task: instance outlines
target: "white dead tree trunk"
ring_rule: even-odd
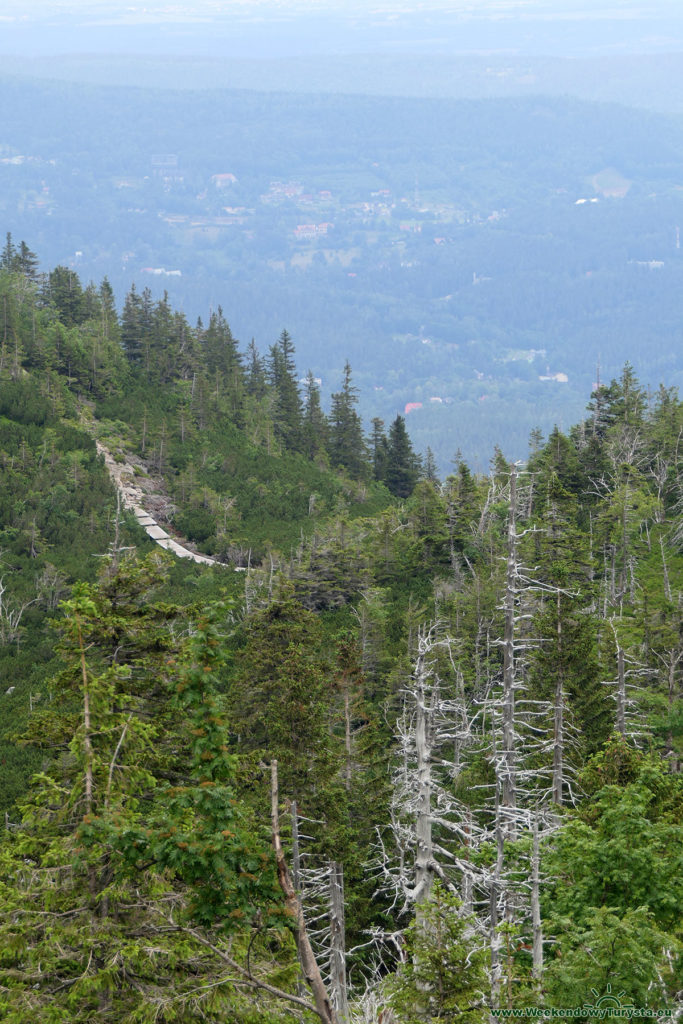
[[[504,843],[500,809],[501,803],[500,796],[501,782],[497,775],[495,782],[494,823],[494,831],[496,851],[496,859],[494,868],[489,881],[489,941],[491,976],[491,1001],[494,1008],[498,1007],[500,1003],[500,991],[502,971],[500,954],[501,940],[498,930],[499,918],[499,900],[501,895],[502,879],[504,864]]]
[[[434,877],[433,869],[432,816],[432,785],[431,781],[432,769],[431,763],[433,738],[431,724],[434,708],[428,706],[428,667],[425,661],[427,649],[418,639],[419,651],[414,675],[416,692],[415,727],[415,746],[416,762],[415,773],[417,790],[416,807],[416,840],[414,902],[418,905],[428,897]]]
[[[488,703],[495,722],[499,722],[499,743],[494,762],[501,781],[501,812],[505,820],[505,839],[515,838],[515,820],[525,817],[530,801],[543,801],[550,796],[557,805],[573,799],[571,780],[572,769],[567,754],[574,747],[575,733],[566,715],[566,682],[563,672],[563,621],[564,599],[577,596],[572,592],[537,578],[539,569],[525,567],[520,561],[520,542],[525,536],[535,533],[537,528],[519,529],[520,508],[529,505],[520,494],[518,469],[512,466],[510,480],[505,589],[501,609],[503,613],[503,637],[496,642],[503,648],[502,680],[498,694],[490,693]],[[554,642],[557,655],[553,701],[532,700],[524,691],[529,652]],[[531,636],[528,625],[546,600],[554,600],[556,607],[556,625],[552,636]],[[532,754],[535,760],[532,770],[524,766],[532,762]]]
[[[329,861],[323,866],[311,862],[316,859],[306,852],[306,841],[311,838],[300,830],[300,822],[305,829],[306,823],[322,824],[299,816],[296,803],[292,802],[291,809],[293,882],[298,894],[312,951],[318,964],[323,983],[329,991],[331,1003],[337,1015],[338,1024],[348,1024],[349,1019],[343,864],[336,861]]]
[[[617,647],[617,678],[616,701],[617,705],[616,726],[617,731],[624,737],[626,736],[626,704],[627,702],[626,683],[625,657],[623,648],[618,644]]]
[[[21,621],[25,611],[35,600],[26,602],[20,606],[9,602],[6,598],[6,589],[3,578],[0,578],[0,644],[7,644],[15,641],[18,647],[22,633]]]
[[[349,1017],[346,965],[346,946],[343,867],[339,862],[329,862],[329,915],[330,937],[330,984],[332,1000],[335,1007],[340,1024],[347,1024]]]
[[[666,676],[667,707],[669,719],[667,731],[667,754],[670,759],[672,773],[677,773],[680,769],[680,762],[676,755],[674,740],[672,718],[675,704],[680,695],[680,685],[677,685],[677,677],[678,667],[683,661],[683,646],[679,644],[668,649],[661,653],[654,651],[652,652],[665,670]]]
[[[563,647],[562,614],[558,614],[558,636],[533,637],[529,626],[544,601],[552,598],[562,613],[562,597],[569,593],[536,579],[536,571],[521,565],[522,539],[534,529],[520,529],[519,522],[530,503],[519,483],[518,467],[512,467],[509,484],[509,512],[499,639],[490,642],[502,649],[502,669],[495,680],[489,678],[487,692],[467,691],[457,666],[458,644],[435,628],[419,630],[414,672],[403,693],[403,712],[397,720],[397,759],[395,767],[391,827],[379,835],[381,890],[394,892],[396,904],[406,912],[427,896],[436,877],[461,894],[467,910],[474,911],[477,930],[490,949],[492,999],[499,1006],[503,988],[512,986],[512,954],[502,952],[504,926],[519,925],[533,943],[534,978],[541,977],[543,942],[540,913],[540,837],[557,827],[552,814],[543,814],[542,806],[565,801],[571,794],[566,754],[569,744],[565,707],[565,680],[557,680],[553,701],[534,700],[524,691],[529,651],[552,641]],[[457,777],[470,766],[472,755],[484,756],[492,767],[491,803],[476,813],[457,799]],[[531,835],[533,827],[536,834],[527,880],[515,878],[506,862],[506,844]],[[478,866],[474,851],[484,841],[494,846],[496,860],[488,866]],[[531,807],[543,822],[533,823]]]
[[[671,603],[673,600],[667,561],[663,537],[660,535],[659,539],[662,561],[663,583],[664,594],[667,601]]]
[[[555,679],[553,701],[535,700],[526,694],[525,679],[529,652],[553,641],[562,655],[562,599],[570,593],[536,578],[536,570],[521,565],[520,541],[535,528],[519,529],[520,509],[530,508],[520,493],[518,467],[511,467],[510,480],[505,582],[502,604],[503,634],[497,642],[503,653],[502,672],[497,684],[492,685],[482,706],[485,720],[490,723],[489,757],[494,773],[490,809],[493,815],[489,838],[495,846],[496,858],[488,877],[488,921],[493,1006],[499,1005],[503,983],[510,989],[512,961],[508,952],[507,965],[502,960],[500,925],[531,928],[534,978],[541,978],[543,944],[540,911],[540,849],[538,809],[532,819],[531,808],[564,801],[572,797],[566,753],[571,743],[565,712],[565,684],[560,663]],[[534,829],[529,881],[512,880],[506,861],[506,844],[528,835]],[[556,602],[557,616],[556,636],[531,636],[529,626],[542,603],[549,598]],[[551,813],[542,829],[548,835],[557,825]]]
[[[557,650],[558,654],[555,680],[553,738],[553,769],[552,792],[553,800],[557,805],[562,805],[564,797],[565,736],[564,707],[565,698],[562,659],[562,594],[558,588],[557,595]]]
[[[337,1015],[328,995],[321,973],[312,949],[300,900],[292,880],[281,843],[279,821],[279,799],[277,761],[272,761],[271,766],[271,820],[272,840],[275,853],[278,880],[285,898],[285,906],[293,921],[293,929],[301,968],[305,979],[311,990],[314,999],[316,1012],[323,1024],[339,1024]]]
[[[543,970],[543,937],[540,898],[540,853],[539,816],[537,808],[533,818],[533,837],[531,871],[531,902],[532,924],[532,959],[533,963],[532,976],[535,980],[541,981]]]
[[[641,703],[638,697],[642,692],[642,688],[632,680],[646,677],[651,674],[648,669],[628,654],[621,644],[613,617],[609,620],[615,641],[617,669],[616,679],[603,681],[603,685],[607,686],[616,705],[615,718],[615,730],[625,739],[629,738],[636,743],[641,739],[645,731],[640,710]]]
[[[396,723],[398,755],[394,770],[390,826],[378,835],[380,890],[392,892],[404,912],[428,899],[435,877],[440,878],[447,888],[458,891],[471,905],[473,881],[481,872],[472,862],[472,849],[482,831],[469,810],[453,794],[454,783],[464,764],[463,753],[474,740],[473,719],[480,711],[467,709],[461,677],[453,660],[453,639],[440,635],[437,627],[418,629],[416,661],[409,685],[403,690],[403,710]],[[444,667],[451,678],[445,683],[442,677]]]
[[[517,804],[515,750],[516,740],[515,715],[515,619],[518,566],[517,508],[517,470],[514,465],[511,470],[507,545],[508,544],[504,604],[502,728],[502,803],[505,813],[514,811]],[[510,813],[506,828],[508,835],[512,838],[514,814]]]

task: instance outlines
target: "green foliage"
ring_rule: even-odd
[[[138,566],[129,562],[120,573],[106,574],[98,588],[80,583],[63,607],[60,648],[65,666],[54,686],[61,727],[55,734],[61,753],[49,770],[36,776],[23,808],[21,825],[4,833],[0,847],[0,889],[4,909],[0,924],[0,1007],[5,1021],[25,1021],[27,1012],[41,1020],[79,1022],[101,1019],[122,1022],[159,1021],[222,1020],[250,1021],[255,1011],[235,987],[233,970],[252,976],[234,960],[248,945],[252,963],[266,961],[277,948],[280,958],[278,981],[289,984],[288,952],[276,906],[274,876],[267,844],[247,833],[231,787],[233,759],[226,752],[224,728],[212,695],[213,671],[221,662],[221,638],[207,620],[200,620],[178,664],[171,651],[171,633],[159,627],[172,611],[147,603],[159,577],[152,562]],[[174,773],[190,775],[188,785],[162,785],[170,746]],[[232,934],[232,945],[192,924],[193,920]],[[279,1020],[267,1007],[260,1012],[263,1020]],[[250,923],[259,929],[248,941]],[[270,927],[279,921],[279,934]]]
[[[30,255],[8,240],[0,262],[0,295],[7,320],[0,357],[0,670],[13,684],[0,697],[0,748],[11,824],[0,844],[0,887],[7,911],[0,919],[0,1008],[7,1019],[152,1021],[285,1019],[265,996],[248,996],[250,970],[292,993],[296,983],[290,922],[282,919],[270,852],[264,764],[279,760],[281,793],[306,817],[305,855],[317,864],[343,861],[352,973],[370,962],[366,936],[404,924],[366,863],[390,814],[394,724],[413,663],[418,629],[431,619],[450,640],[443,695],[476,708],[456,771],[446,744],[440,747],[444,800],[453,797],[490,833],[488,794],[496,772],[488,741],[500,692],[511,465],[498,449],[488,478],[474,476],[460,457],[443,487],[428,464],[424,480],[400,415],[388,430],[376,419],[368,456],[348,362],[328,420],[312,373],[302,403],[291,339],[285,331],[263,362],[253,344],[245,360],[221,310],[194,328],[164,299],[130,289],[119,324],[109,285],[82,287],[73,271],[58,267],[37,290]],[[595,393],[590,418],[566,436],[556,429],[535,450],[517,485],[518,566],[514,594],[520,701],[539,701],[533,724],[542,741],[529,755],[529,721],[517,727],[519,765],[547,777],[559,700],[567,727],[563,803],[580,796],[543,853],[546,976],[532,983],[525,921],[501,925],[511,1006],[545,1000],[556,1006],[610,985],[643,1005],[669,1005],[677,988],[681,900],[681,635],[677,601],[682,575],[678,452],[682,405],[667,388],[649,405],[629,366],[620,378]],[[438,886],[408,929],[401,962],[385,985],[398,1021],[485,1019],[484,957],[458,904]],[[220,558],[250,566],[248,575],[156,556],[139,561],[123,550],[150,542],[125,513],[115,520],[113,491],[89,431],[102,437],[120,467],[133,456],[137,483],[159,490],[175,530]],[[601,746],[612,729],[619,656],[638,726]],[[527,879],[529,836],[505,844],[506,883],[522,891]],[[488,839],[466,853],[481,871],[491,867],[494,849]],[[463,851],[435,818],[434,835],[457,864]],[[474,897],[485,930],[486,885]],[[627,969],[640,945],[639,970]]]
[[[580,818],[575,819],[562,830],[555,854],[563,866],[561,873],[566,880],[554,888],[553,903],[558,913],[570,913],[578,921],[588,907],[648,908],[657,923],[665,927],[678,925],[678,907],[683,896],[681,869],[683,862],[683,791],[679,780],[668,779],[658,758],[643,758],[636,779],[625,785],[607,785],[598,791]]]
[[[300,451],[302,447],[302,405],[296,375],[296,366],[294,360],[294,347],[287,331],[283,330],[276,344],[271,347],[269,355],[268,375],[274,392],[274,408],[273,417],[275,437],[279,440],[288,451]]]
[[[660,1009],[673,1009],[675,1004],[671,994],[680,984],[680,972],[671,969],[672,959],[680,959],[681,943],[658,927],[645,906],[620,912],[609,906],[592,907],[578,927],[575,920],[555,919],[558,945],[555,958],[548,967],[543,979],[549,1006],[574,1007],[596,1002],[595,998],[610,992],[619,998],[618,1006]],[[578,1020],[590,1020],[588,1015]],[[607,1000],[600,1005],[610,1005]]]
[[[0,415],[17,423],[43,426],[48,422],[54,422],[55,419],[35,385],[34,381],[24,380],[3,381],[0,391]]]
[[[383,475],[379,477],[385,483],[390,493],[401,498],[407,498],[413,490],[417,481],[419,473],[419,461],[414,452],[405,425],[404,417],[398,416],[390,426],[383,469]]]
[[[587,997],[591,987],[603,992],[609,983],[615,992],[623,990],[636,1006],[670,1006],[671,993],[680,985],[681,941],[679,908],[683,897],[683,792],[679,777],[668,776],[657,757],[636,755],[619,739],[591,761],[586,775],[593,788],[599,785],[591,800],[562,827],[545,864],[554,879],[546,895],[549,924],[557,939],[547,974],[549,991],[558,1005],[574,1005],[560,1000],[570,993]]]
[[[191,889],[188,912],[196,922],[224,933],[243,930],[245,926],[270,924],[279,898],[267,843],[250,836],[234,790],[235,757],[229,754],[227,729],[216,696],[218,674],[224,661],[223,639],[216,627],[206,618],[199,620],[184,651],[184,663],[176,677],[171,704],[182,719],[190,746],[187,784],[161,788],[159,795],[164,815],[149,829],[120,832],[116,840],[124,854],[132,858],[135,865],[150,858],[161,868],[168,868]]]
[[[4,760],[5,784],[0,795],[0,808],[7,811],[25,788],[28,774],[38,766],[41,757],[30,747],[17,748],[15,736],[24,729],[32,712],[48,705],[51,699],[48,681],[55,670],[54,655],[45,620],[53,614],[75,580],[93,579],[100,561],[93,556],[105,553],[111,543],[115,504],[112,485],[87,433],[76,422],[60,419],[50,399],[70,409],[74,400],[62,401],[61,387],[42,374],[29,375],[17,381],[1,381],[0,398],[8,403],[4,408],[13,418],[0,416],[0,578],[4,592],[0,607],[0,670],[7,681],[0,694],[0,755]],[[120,541],[126,544],[139,535],[120,522]]]
[[[344,368],[344,373],[341,390],[333,393],[329,420],[330,456],[332,465],[345,469],[352,478],[363,479],[368,476],[368,467],[365,444],[363,437],[361,421],[356,408],[358,403],[358,389],[352,384],[350,364],[346,361]]]
[[[488,983],[485,966],[486,954],[476,943],[471,921],[462,913],[460,901],[444,891],[438,882],[434,887],[428,901],[419,907],[417,916],[405,932],[404,959],[396,974],[385,982],[387,1002],[401,1024],[418,1024],[429,1021],[448,1021],[454,1024],[471,1021],[482,1022],[487,1019],[486,998]]]
[[[346,798],[339,779],[341,752],[339,741],[331,732],[336,717],[335,696],[329,681],[329,665],[322,646],[323,639],[320,621],[285,593],[246,621],[245,644],[238,657],[239,674],[232,683],[228,696],[233,734],[239,734],[241,750],[254,750],[267,761],[278,759],[281,792],[290,799],[296,800],[302,812],[311,819],[322,819],[323,827],[315,829],[318,842],[332,857],[344,835]]]

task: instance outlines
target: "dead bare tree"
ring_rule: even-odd
[[[679,665],[683,664],[683,645],[670,645],[664,652],[653,651],[653,653],[665,671],[667,698],[667,708],[669,719],[669,723],[667,731],[667,753],[671,761],[671,770],[677,773],[680,769],[680,762],[676,754],[673,732],[672,719],[675,703],[680,697],[681,685],[676,681],[679,673]]]
[[[402,693],[403,706],[395,725],[397,746],[390,812],[391,820],[387,829],[379,830],[374,869],[381,889],[392,894],[395,903],[405,913],[428,898],[434,879],[439,876],[449,889],[461,892],[467,900],[471,900],[472,875],[476,873],[468,854],[478,828],[468,809],[454,794],[455,783],[464,765],[464,751],[474,738],[472,712],[467,709],[462,681],[453,657],[454,639],[441,634],[438,625],[418,629],[416,661],[411,678]],[[451,680],[444,682],[444,669],[448,670]]]
[[[300,964],[305,980],[312,992],[316,1012],[323,1024],[339,1024],[339,1020],[329,997],[310,942],[300,899],[291,877],[281,842],[279,820],[279,795],[277,761],[271,761],[271,819],[272,841],[276,859],[278,881],[285,897],[285,907],[291,918]]]
[[[299,871],[301,902],[311,945],[324,983],[329,990],[331,1003],[335,1010],[340,1024],[348,1024],[349,1014],[343,865],[336,861],[328,861],[323,864],[316,863],[304,853]]]
[[[490,950],[492,1003],[499,1006],[503,984],[512,985],[513,964],[510,950],[504,955],[503,938],[515,925],[528,934],[533,954],[533,977],[539,981],[543,968],[543,939],[540,914],[541,868],[541,840],[558,826],[554,804],[573,800],[572,771],[568,756],[572,746],[571,726],[566,717],[564,679],[556,682],[553,700],[536,700],[526,691],[530,653],[544,643],[563,643],[561,601],[571,593],[541,580],[539,570],[522,564],[522,541],[537,528],[522,524],[531,507],[527,486],[519,486],[520,467],[512,466],[507,490],[498,481],[496,497],[507,496],[509,509],[502,595],[498,606],[500,633],[491,622],[487,629],[486,674],[479,667],[475,685],[466,688],[458,660],[463,657],[462,645],[437,625],[419,629],[413,673],[402,693],[402,707],[395,724],[396,752],[389,825],[379,832],[375,866],[381,891],[392,895],[394,907],[402,913],[414,912],[419,920],[419,904],[428,898],[435,877],[461,896],[467,912],[474,911],[474,929]],[[474,808],[462,801],[459,780],[472,764],[489,764],[491,778],[474,784],[484,798],[474,801]],[[531,627],[545,601],[558,602],[558,636],[535,636]],[[519,860],[508,862],[508,844],[531,839],[528,878],[519,878]],[[494,861],[472,855],[484,844],[494,849]],[[498,673],[490,673],[496,646],[502,653]]]
[[[0,644],[7,644],[15,642],[19,646],[23,629],[21,621],[25,611],[36,599],[21,604],[11,601],[6,597],[7,591],[4,581],[4,577],[0,577]]]
[[[568,751],[572,745],[571,729],[566,720],[564,682],[561,670],[556,673],[553,701],[533,699],[527,692],[526,675],[530,652],[552,640],[562,649],[562,599],[571,593],[542,580],[537,570],[521,564],[521,543],[524,537],[537,531],[535,527],[522,528],[519,523],[532,508],[519,484],[519,466],[513,465],[509,476],[507,545],[504,590],[500,608],[503,618],[502,637],[494,642],[503,649],[502,672],[492,684],[481,705],[488,739],[488,759],[495,776],[491,785],[489,834],[497,855],[488,875],[488,925],[491,962],[491,988],[493,1005],[498,1005],[505,971],[502,958],[500,926],[530,928],[534,945],[533,977],[541,978],[543,940],[540,928],[540,834],[548,835],[558,824],[552,806],[573,798]],[[529,882],[513,880],[506,863],[506,845],[533,832]],[[557,603],[556,636],[533,636],[529,629],[537,610],[550,598]],[[508,953],[507,982],[509,988],[512,968]]]
[[[615,729],[622,737],[631,739],[635,743],[639,742],[645,734],[644,724],[642,719],[640,695],[643,689],[636,680],[642,680],[651,674],[649,669],[625,650],[621,643],[614,618],[610,618],[609,623],[614,639],[616,651],[616,679],[604,680],[603,685],[607,686],[616,705],[615,718]]]

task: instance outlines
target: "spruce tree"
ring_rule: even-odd
[[[430,895],[419,908],[419,914],[405,932],[405,956],[395,975],[389,977],[384,984],[388,1004],[402,1024],[426,1024],[433,1021],[442,1021],[451,1024],[482,1024],[489,1019],[485,997],[488,984],[483,950],[478,947],[473,919],[463,912],[461,902],[436,882]]]
[[[200,325],[197,332],[210,385],[217,401],[224,399],[226,409],[235,423],[241,423],[245,392],[245,373],[242,354],[226,320],[220,305],[217,312],[212,312],[208,327],[204,330]]]
[[[314,460],[325,459],[328,445],[329,429],[327,418],[322,410],[320,398],[320,387],[309,369],[304,387],[303,442],[303,452],[310,459]]]
[[[269,353],[268,376],[275,395],[274,428],[276,438],[282,442],[286,450],[293,452],[300,451],[302,447],[302,405],[296,375],[296,366],[294,360],[294,347],[290,336],[287,331],[283,330],[276,344],[272,346]]]
[[[6,237],[5,244],[0,255],[0,267],[5,270],[10,270],[14,269],[14,264],[16,257],[16,247],[13,242],[11,232],[7,232]]]
[[[390,427],[388,441],[386,465],[383,479],[391,493],[398,497],[404,498],[410,495],[419,477],[420,461],[413,449],[405,424],[405,420],[402,416],[398,415]]]
[[[345,366],[341,390],[332,395],[330,418],[330,436],[329,451],[332,465],[345,469],[353,478],[361,479],[367,476],[369,469],[361,420],[356,410],[358,402],[358,389],[351,383],[351,367],[347,360]]]
[[[372,421],[372,432],[370,438],[370,454],[372,462],[374,479],[380,481],[385,479],[388,448],[388,443],[384,427],[384,422],[380,418],[376,417]]]
[[[15,265],[17,270],[30,281],[36,281],[38,276],[37,269],[39,261],[37,256],[28,246],[24,241],[21,241],[18,253],[15,258]]]
[[[247,350],[247,357],[246,378],[245,385],[247,394],[257,400],[261,399],[265,396],[267,388],[267,380],[263,360],[260,354],[253,338],[252,339]]]
[[[330,731],[335,697],[330,686],[328,667],[322,651],[321,620],[284,593],[266,608],[255,613],[247,622],[246,643],[238,659],[238,677],[232,685],[229,698],[233,731],[239,732],[242,750],[257,752],[265,761],[278,760],[281,792],[296,800],[307,816],[325,821],[325,828],[315,827],[317,849],[324,847],[331,855],[340,856],[337,839],[344,824],[345,797],[340,772],[342,764],[342,744]]]
[[[143,332],[142,313],[142,300],[133,283],[125,299],[121,320],[121,341],[127,358],[134,367],[140,365],[142,358],[142,336]]]
[[[152,589],[159,581],[152,560],[107,567],[98,586],[78,585],[63,610],[60,628],[64,670],[53,683],[54,703],[42,721],[42,741],[55,749],[56,758],[36,778],[22,806],[22,824],[0,835],[0,1016],[10,1024],[23,1024],[27,1018],[61,1024],[86,1024],[98,1020],[129,1024],[142,1021],[187,1024],[199,1017],[213,1024],[281,1020],[271,998],[308,1005],[286,988],[292,975],[293,945],[288,939],[270,851],[234,795],[234,767],[216,693],[225,640],[210,621],[200,617],[184,641],[172,636],[173,608],[155,603]],[[278,977],[269,979],[269,960],[278,956]]]
[[[100,305],[102,320],[102,335],[105,340],[113,339],[117,337],[119,328],[113,289],[107,277],[102,280],[99,291]]]
[[[44,293],[47,303],[53,306],[61,323],[66,327],[70,327],[80,324],[84,318],[84,303],[83,290],[77,274],[69,268],[62,266],[58,266],[49,273],[44,289]]]

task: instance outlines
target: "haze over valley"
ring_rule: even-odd
[[[485,1024],[506,1016],[679,1020],[683,1007],[683,427],[683,11],[678,0],[379,0],[375,5],[307,0],[3,0],[0,18],[0,1014],[3,1024]]]

